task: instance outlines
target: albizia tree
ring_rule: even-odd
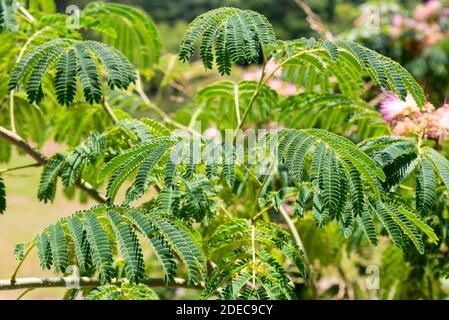
[[[447,197],[449,189],[449,162],[442,153],[445,144],[425,129],[408,131],[406,136],[395,136],[376,108],[364,100],[368,83],[395,93],[398,100],[412,103],[411,112],[425,112],[426,99],[420,86],[402,65],[352,41],[309,39],[278,41],[270,22],[257,12],[228,7],[207,12],[193,20],[179,45],[179,63],[171,56],[160,58],[161,47],[157,29],[149,16],[137,9],[119,4],[90,3],[76,20],[76,28],[67,28],[67,16],[53,13],[53,2],[40,0],[25,8],[19,1],[0,1],[1,59],[0,116],[0,161],[8,162],[12,147],[36,160],[29,166],[43,166],[37,196],[40,201],[52,202],[58,185],[70,197],[79,191],[81,198],[92,197],[99,205],[52,222],[36,236],[17,245],[14,251],[19,262],[10,280],[0,280],[0,290],[71,286],[65,298],[84,297],[91,299],[139,299],[174,298],[173,292],[163,288],[180,287],[195,289],[195,298],[248,299],[287,299],[326,297],[321,287],[322,265],[339,262],[336,251],[369,256],[380,242],[396,269],[395,297],[438,298],[443,296],[440,282],[447,258]],[[187,63],[193,57],[199,58],[205,69],[214,69],[227,78],[201,87],[175,115],[167,113],[148,97],[141,74],[164,73],[161,88],[180,77],[181,62]],[[53,278],[19,278],[17,274],[31,252],[37,252],[41,267],[59,274]],[[260,64],[257,80],[234,80],[235,65]],[[48,158],[38,150],[48,140],[66,144],[67,149]],[[136,108],[152,110],[156,119],[132,117]],[[6,209],[5,185],[0,179],[0,210]],[[296,89],[285,92],[272,86],[282,82]],[[8,167],[0,175],[21,168]],[[379,298],[389,295],[379,287]],[[79,277],[71,275],[74,269],[79,270]],[[95,35],[95,40],[85,39],[86,35]]]

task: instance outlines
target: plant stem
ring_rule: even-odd
[[[279,205],[279,210],[282,216],[286,222],[298,247],[300,248],[303,253],[304,257],[304,261],[306,262],[308,270],[310,267],[310,261],[306,252],[301,238],[294,223],[288,214],[285,210],[282,205]]]
[[[204,108],[204,104],[201,104],[194,112],[192,115],[188,128],[191,130],[194,130],[194,126],[197,119],[202,112]]]
[[[42,166],[46,165],[48,161],[47,157],[38,150],[32,146],[26,141],[16,133],[9,130],[1,126],[0,127],[0,137],[11,143],[26,153],[38,162]],[[91,197],[97,201],[101,203],[107,202],[105,198],[102,194],[86,181],[81,180],[75,185],[79,188],[87,193]]]
[[[316,299],[317,292],[314,278],[314,270],[304,246],[303,242],[296,227],[294,223],[290,217],[281,204],[279,207],[279,211],[286,222],[294,239],[296,244],[301,250],[303,254],[305,265],[307,271],[308,277],[307,281],[311,288]]]
[[[314,48],[316,49],[304,50],[295,54],[290,57],[288,57],[276,66],[270,73],[266,75],[264,81],[263,79],[263,84],[266,84],[270,78],[271,79],[274,75],[275,73],[287,63],[292,60],[301,56],[302,55],[309,53],[323,51],[323,49],[321,48]]]
[[[231,221],[233,218],[232,214],[221,204],[218,204],[219,207],[225,214]]]
[[[31,291],[32,291],[36,288],[30,288],[26,290],[19,295],[16,299],[17,300],[21,300],[25,295]]]
[[[15,124],[15,118],[14,101],[14,90],[11,90],[10,95],[10,104],[9,108],[10,116],[10,124],[12,132],[17,132]]]
[[[317,14],[315,14],[305,1],[299,0],[294,0],[299,7],[304,11],[307,17],[307,21],[308,21],[311,28],[313,30],[324,36],[325,39],[332,40],[334,37],[330,31],[328,29],[325,24],[320,18]]]
[[[292,56],[287,58],[279,64],[268,74],[266,74],[266,62],[264,57],[264,63],[262,69],[262,73],[257,85],[256,89],[244,112],[239,122],[234,134],[234,140],[236,139],[239,131],[242,127],[245,121],[248,116],[251,109],[257,98],[260,93],[262,86],[266,84],[274,75],[278,69],[279,69],[284,65],[291,60],[300,56],[307,53],[320,51],[324,49],[311,49],[309,50],[305,50],[298,53]]]
[[[162,78],[155,100],[157,104],[161,101],[163,93],[165,89],[169,83],[169,76],[173,69],[175,65],[177,60],[177,56],[173,55],[170,59],[168,63],[167,68],[168,69],[164,70],[164,74],[163,79]]]
[[[140,76],[138,76],[138,79],[134,88],[145,104],[161,116],[162,120],[167,123],[177,128],[188,132],[194,135],[195,136],[201,136],[201,134],[192,129],[189,128],[175,121],[165,112],[156,105],[152,103],[144,91],[141,83]]]
[[[234,83],[234,99],[235,107],[237,122],[239,125],[241,122],[240,108],[239,101],[239,88],[237,83]]]
[[[0,291],[4,290],[8,290],[46,288],[68,287],[67,284],[73,283],[74,277],[70,276],[68,277],[54,277],[32,278],[17,278],[13,284],[10,280],[0,280]],[[192,285],[188,284],[184,279],[179,278],[175,278],[173,282],[167,284],[164,279],[154,278],[147,278],[139,282],[152,287],[182,288],[202,290],[204,288],[204,284]],[[87,277],[79,277],[79,286],[83,288],[89,288],[101,286],[99,279]],[[112,282],[111,284],[120,285],[126,281],[126,279],[119,279]]]
[[[30,164],[16,167],[1,169],[0,170],[0,174],[2,174],[8,172],[24,169],[34,167],[38,167],[42,165],[39,163],[32,163],[34,164]]]
[[[252,287],[255,288],[256,274],[256,258],[255,239],[255,226],[253,225],[251,225],[251,248],[253,264],[252,283]]]
[[[110,106],[105,97],[103,99],[103,104],[102,102],[103,107],[107,113],[108,115],[112,120],[115,124],[119,121],[115,114],[114,113],[111,106]]]
[[[35,23],[36,21],[36,20],[23,5],[18,2],[17,1],[17,5],[19,9],[26,19],[31,23]]]
[[[23,258],[18,264],[11,277],[10,281],[13,286],[16,282],[16,278],[17,274],[21,267],[24,262],[31,251],[35,246],[35,242],[33,241],[29,246],[24,254]]]
[[[256,182],[259,185],[257,186],[262,186],[262,182],[260,182],[260,181],[254,172],[249,168],[248,168],[246,164],[241,165],[243,166],[243,167]]]
[[[253,95],[250,100],[240,120],[234,133],[234,142],[237,137],[239,131],[242,127],[245,121],[248,116],[251,109],[259,94],[263,84],[269,79],[265,80],[264,80],[266,68],[266,62],[264,58],[264,63],[263,63],[261,75],[256,88]]]
[[[275,206],[272,204],[270,204],[270,205],[266,207],[259,212],[255,215],[253,216],[252,221],[256,221],[258,218],[264,214],[269,210]]]
[[[45,27],[40,30],[36,32],[31,36],[28,39],[24,45],[21,49],[17,58],[15,62],[17,64],[21,61],[27,49],[34,39],[44,32],[49,27]],[[14,98],[15,90],[11,90],[9,95],[10,99],[10,124],[12,132],[16,132],[15,119],[14,102]]]
[[[259,206],[259,199],[262,192],[266,185],[270,179],[272,172],[274,168],[274,161],[270,166],[269,170],[268,170],[267,174],[262,182],[259,186],[254,202],[254,207],[253,211],[257,211],[256,210]]]

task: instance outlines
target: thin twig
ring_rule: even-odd
[[[26,141],[16,133],[13,132],[1,126],[0,127],[0,137],[10,142],[33,158],[35,160],[42,166],[46,165],[48,158],[37,149],[32,146]],[[75,185],[80,189],[87,193],[91,197],[97,201],[101,203],[107,202],[105,198],[102,194],[86,181],[81,180]]]
[[[104,109],[108,115],[112,120],[115,124],[119,121],[112,108],[107,101],[105,97],[103,98],[103,102],[102,104]]]
[[[235,108],[237,120],[237,123],[241,123],[240,107],[239,102],[239,88],[237,83],[234,83],[234,96]]]
[[[219,208],[224,212],[227,217],[231,220],[234,218],[230,212],[221,204],[218,204]]]
[[[262,186],[262,182],[261,182],[253,171],[245,164],[242,165],[243,167],[256,182],[259,185],[257,186]]]
[[[253,225],[251,225],[251,248],[253,265],[252,282],[252,288],[255,288],[256,276],[256,258],[255,239],[255,226]]]
[[[0,291],[5,290],[32,289],[43,288],[72,287],[73,283],[79,283],[79,287],[84,288],[95,287],[102,286],[98,278],[82,277],[76,277],[70,276],[68,277],[54,277],[32,278],[17,278],[13,284],[10,280],[0,280]],[[196,289],[200,290],[204,288],[204,284],[198,284],[194,285],[188,284],[186,280],[180,278],[176,278],[170,283],[166,283],[164,279],[154,278],[148,278],[141,281],[140,282],[151,287],[160,287],[183,288]],[[119,285],[126,281],[126,279],[120,279],[112,282],[112,284]]]
[[[10,172],[23,169],[34,167],[38,167],[42,165],[39,163],[34,163],[32,164],[24,165],[10,168],[0,169],[0,174],[7,173],[5,172]]]
[[[49,27],[44,27],[44,28],[38,31],[28,38],[28,39],[24,45],[21,49],[17,58],[15,62],[17,64],[20,62],[23,57],[26,50],[31,43],[37,37]],[[9,96],[10,94],[10,121],[11,131],[16,132],[15,120],[14,103],[14,98],[15,90],[11,90]],[[22,13],[30,22],[31,23],[35,23],[36,19],[19,3],[17,3],[19,9]]]
[[[332,40],[334,39],[334,37],[325,24],[317,14],[315,14],[305,1],[299,0],[294,0],[297,5],[304,11],[307,17],[307,21],[308,21],[311,28],[311,29],[315,31],[324,37],[325,39]]]
[[[286,222],[295,241],[297,245],[301,250],[302,251],[304,256],[304,260],[307,265],[307,268],[310,269],[310,261],[307,254],[301,238],[294,223],[288,214],[285,210],[282,205],[279,205],[279,210],[282,216]]]
[[[141,98],[143,101],[145,105],[146,105],[159,114],[163,121],[177,128],[185,131],[195,136],[201,136],[201,134],[183,125],[172,119],[169,115],[156,105],[150,101],[149,97],[146,94],[143,89],[142,84],[139,75],[134,88],[134,89]]]
[[[18,2],[17,1],[17,5],[20,11],[24,16],[30,23],[35,23],[36,21],[36,20],[24,6]]]
[[[263,63],[261,75],[256,88],[247,106],[244,111],[243,115],[242,115],[240,120],[234,133],[234,139],[232,140],[236,141],[238,134],[244,123],[246,119],[249,114],[251,109],[257,98],[260,93],[262,86],[269,80],[267,79],[265,80],[266,65],[266,61],[264,58],[264,63]]]
[[[286,222],[295,241],[296,245],[302,250],[305,265],[308,275],[307,282],[311,287],[315,297],[316,295],[316,288],[315,281],[314,270],[304,246],[303,242],[295,225],[293,221],[285,210],[281,204],[279,207],[279,211]]]
[[[12,275],[10,280],[11,284],[15,284],[16,282],[16,277],[18,272],[29,254],[35,246],[35,242],[33,241],[29,246],[24,254],[23,258],[20,261],[14,271]]]
[[[16,299],[16,300],[20,300],[27,294],[35,289],[36,288],[30,288],[28,289],[27,289],[19,295]]]

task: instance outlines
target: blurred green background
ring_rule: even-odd
[[[435,105],[440,105],[448,96],[449,62],[449,41],[447,36],[430,43],[426,41],[436,33],[431,30],[424,30],[421,24],[403,26],[399,34],[395,34],[392,12],[407,17],[413,17],[415,7],[424,1],[374,1],[352,0],[308,0],[307,3],[312,9],[325,23],[331,32],[341,38],[354,39],[387,55],[398,61],[410,70],[412,74],[425,84],[426,93]],[[254,10],[264,14],[273,25],[278,39],[288,39],[313,36],[320,36],[310,26],[304,13],[294,0],[135,0],[124,0],[116,2],[138,6],[146,10],[156,22],[164,45],[164,52],[176,52],[177,47],[188,24],[194,17],[210,9],[226,6],[232,6]],[[67,215],[75,210],[87,208],[91,204],[80,204],[75,200],[68,200],[62,196],[57,196],[54,204],[43,204],[35,198],[41,168],[31,168],[18,173],[4,175],[8,191],[8,208],[0,224],[0,278],[9,278],[16,265],[12,250],[15,244],[28,239],[41,230],[50,222]],[[360,18],[367,4],[373,5],[380,10],[380,28],[374,32],[364,32],[360,26]],[[25,298],[61,298],[64,292],[63,288],[31,291]],[[27,262],[18,276],[40,276],[46,274],[40,270],[35,255]],[[58,10],[63,13],[69,5],[83,6],[92,1],[80,0],[57,0]],[[28,164],[29,158],[15,154],[10,162],[17,166]],[[50,143],[42,151],[49,156],[65,147]],[[19,290],[10,292],[0,292],[0,298],[14,299],[20,294]],[[351,269],[352,265],[347,270],[346,278],[358,278],[358,271]],[[379,263],[379,253],[373,254],[374,262]],[[343,265],[350,262],[341,260]],[[444,31],[442,26],[440,32]]]

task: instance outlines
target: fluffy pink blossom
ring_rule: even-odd
[[[259,80],[261,76],[263,70],[259,69],[258,70],[250,72],[244,72],[242,75],[243,80]],[[272,59],[271,59],[267,62],[265,71],[267,75],[274,71],[277,66],[276,62]],[[275,77],[280,77],[281,73],[281,69],[278,69],[274,74]]]
[[[265,71],[266,74],[270,74],[274,71],[273,78],[266,84],[274,90],[275,90],[280,94],[284,96],[290,96],[299,93],[298,88],[293,83],[287,82],[280,80],[281,74],[281,69],[276,69],[277,65],[273,59],[270,59],[267,63]],[[260,69],[256,71],[247,71],[242,74],[242,78],[245,80],[259,80],[261,76],[262,70]]]
[[[434,121],[438,124],[439,132],[438,138],[440,139],[444,139],[448,137],[449,133],[449,104],[445,103],[439,108],[434,112]]]
[[[296,94],[300,92],[299,91],[295,84],[282,81],[278,79],[273,79],[268,82],[268,86],[279,93],[280,94],[284,96],[291,96]]]
[[[221,136],[220,132],[215,125],[213,125],[211,126],[205,130],[203,134],[206,138],[215,142],[220,142],[221,138]]]
[[[449,104],[445,103],[441,107],[437,109],[428,101],[421,111],[412,97],[408,95],[405,101],[401,101],[397,95],[391,93],[381,102],[381,112],[385,120],[391,124],[393,135],[407,136],[411,134],[424,137],[427,139],[436,141],[437,143],[449,137]]]
[[[391,93],[382,101],[380,108],[381,113],[383,117],[386,121],[390,122],[396,119],[412,115],[416,113],[419,113],[419,109],[415,101],[411,95],[407,95],[405,101],[403,101],[395,94]]]
[[[443,126],[448,129],[449,129],[449,103],[445,103],[439,108],[435,111],[436,116],[438,117],[441,124]]]
[[[437,0],[431,0],[426,3],[427,4],[419,5],[414,9],[413,17],[417,20],[423,21],[431,19],[433,17],[438,14],[442,6],[441,2]]]

